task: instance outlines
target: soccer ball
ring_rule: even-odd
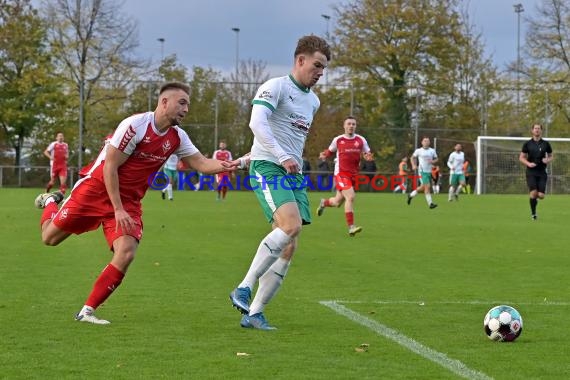
[[[484,329],[490,340],[497,341],[504,341],[511,342],[518,338],[522,332],[523,326],[523,321],[519,312],[512,307],[505,305],[500,305],[494,307],[488,311],[484,319]]]

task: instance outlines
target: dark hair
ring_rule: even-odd
[[[169,90],[174,89],[178,89],[183,91],[187,94],[189,95],[190,93],[190,87],[186,84],[179,82],[170,82],[166,83],[161,86],[159,94],[161,94],[166,91]]]
[[[323,38],[313,35],[302,36],[298,41],[297,46],[295,50],[294,56],[296,57],[301,54],[312,54],[316,52],[320,52],[326,56],[327,60],[331,60],[331,54],[330,47],[326,41]]]
[[[344,121],[349,120],[349,119],[357,121],[356,120],[356,118],[354,116],[350,115],[346,117],[345,117]]]
[[[542,132],[544,129],[544,128],[542,124],[538,123],[533,123],[531,127],[531,131],[535,126],[539,126]]]

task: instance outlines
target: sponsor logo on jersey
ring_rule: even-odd
[[[123,136],[118,148],[120,151],[124,151],[126,147],[132,139],[136,134],[136,132],[133,127],[130,124],[129,127]]]
[[[258,98],[268,100],[268,99],[272,99],[272,95],[270,91],[268,90],[266,90],[259,94]]]

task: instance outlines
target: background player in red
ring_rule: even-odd
[[[217,193],[217,200],[225,200],[228,188],[227,186],[230,182],[230,172],[229,171],[225,172],[221,172],[216,175]],[[232,154],[227,148],[226,142],[222,140],[219,143],[219,149],[213,153],[212,158],[222,161],[232,161]]]
[[[345,133],[334,138],[331,143],[328,149],[321,153],[321,157],[329,157],[336,153],[336,160],[334,172],[334,176],[337,190],[335,196],[327,199],[321,199],[320,204],[317,210],[317,215],[321,216],[324,211],[325,207],[339,207],[344,202],[345,217],[349,230],[348,232],[351,237],[362,231],[362,227],[354,225],[354,209],[353,205],[355,198],[355,181],[359,171],[359,167],[362,154],[370,152],[369,146],[365,138],[355,133],[357,124],[356,120],[353,116],[349,116],[344,121],[343,125]]]
[[[55,183],[56,176],[59,178],[60,185],[59,189],[61,193],[65,194],[67,187],[66,183],[67,179],[67,161],[69,157],[69,151],[68,144],[64,142],[64,135],[62,132],[58,132],[56,136],[56,140],[50,144],[43,153],[46,157],[50,159],[50,179],[46,187],[46,192],[49,192]]]
[[[44,209],[41,218],[41,236],[44,243],[53,246],[58,245],[73,233],[78,234],[97,229],[101,224],[107,242],[113,253],[111,261],[102,271],[83,307],[75,317],[77,321],[99,324],[110,324],[94,315],[94,310],[103,303],[121,283],[129,266],[134,259],[142,234],[142,215],[141,200],[161,167],[171,154],[176,154],[185,162],[197,170],[211,174],[231,170],[238,166],[239,160],[231,163],[205,158],[192,143],[186,132],[177,126],[189,110],[189,86],[174,82],[162,85],[156,110],[131,116],[121,122],[109,142],[96,159],[84,177],[76,183],[69,197],[58,211],[58,204],[64,199],[60,192],[41,194],[36,198],[36,206]]]

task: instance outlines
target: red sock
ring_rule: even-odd
[[[226,198],[226,194],[228,189],[229,188],[225,186],[223,187],[222,188],[222,198],[224,199]]]
[[[347,212],[346,211],[345,216],[348,226],[352,226],[354,223],[354,213],[352,212]]]
[[[54,202],[50,202],[50,203],[46,205],[43,211],[40,221],[40,227],[48,220],[49,220],[53,219],[55,215],[58,211],[58,205]]]
[[[84,305],[90,306],[95,309],[102,304],[121,283],[124,276],[125,275],[111,264],[108,264],[104,269],[96,281],[92,291]]]
[[[324,203],[324,207],[331,207],[329,199],[325,199]]]

